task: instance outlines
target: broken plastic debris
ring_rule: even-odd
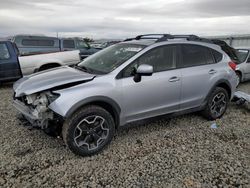
[[[236,93],[235,91],[234,98],[235,102],[236,100],[236,104],[238,101],[238,103],[243,104],[246,102],[250,103],[250,94],[244,93],[246,92],[237,91]]]
[[[218,127],[219,126],[215,123],[214,122],[211,126],[212,129],[217,129]]]

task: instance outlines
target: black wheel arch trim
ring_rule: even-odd
[[[114,111],[115,111],[116,121],[117,125],[119,125],[119,117],[121,110],[121,109],[118,103],[112,99],[108,97],[102,96],[95,96],[93,97],[89,97],[85,99],[84,99],[77,103],[72,106],[68,111],[65,116],[65,118],[67,118],[71,116],[76,110],[84,106],[89,104],[100,103],[105,103],[111,106]]]
[[[240,83],[241,82],[243,81],[243,77],[244,75],[242,71],[240,70],[236,70],[235,72],[236,74],[239,73],[241,77]]]
[[[216,87],[217,87],[222,84],[226,84],[229,88],[230,89],[230,93],[227,94],[229,94],[229,98],[231,98],[232,94],[232,90],[231,85],[228,80],[224,79],[220,79],[222,80],[217,81],[214,85],[209,91],[206,97],[204,102],[206,103],[207,102],[210,95]]]

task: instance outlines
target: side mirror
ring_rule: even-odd
[[[141,77],[144,76],[151,76],[153,73],[153,66],[145,64],[143,64],[138,67],[134,76],[134,80],[135,82],[139,82],[141,81]]]

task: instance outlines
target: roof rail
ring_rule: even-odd
[[[157,42],[169,41],[167,40],[171,39],[179,39],[177,38],[181,39],[181,38],[185,39],[189,41],[197,41],[209,43],[213,43],[213,41],[209,39],[198,37],[200,36],[194,35],[179,35],[163,34],[147,34],[143,35],[139,35],[134,38],[130,38],[123,40],[126,41],[138,40],[145,39],[155,39],[157,44]]]
[[[147,39],[154,39],[158,40],[162,38],[171,38],[173,37],[169,34],[147,34],[143,35],[139,35],[134,38],[130,38],[123,40],[126,41],[136,40]]]

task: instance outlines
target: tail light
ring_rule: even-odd
[[[229,61],[229,65],[235,72],[237,64],[235,62],[231,61],[230,63]]]

